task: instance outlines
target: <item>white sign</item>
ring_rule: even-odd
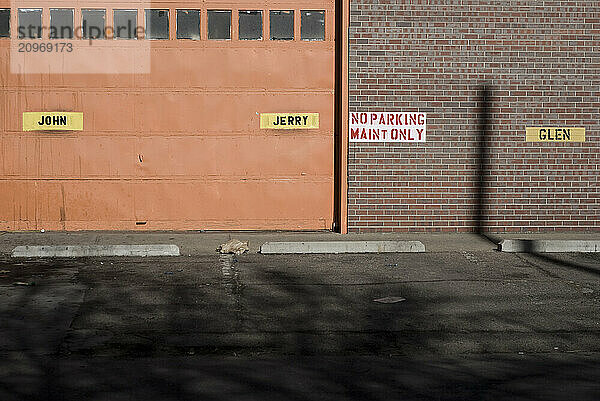
[[[350,142],[426,142],[426,113],[378,112],[352,112],[350,115]]]

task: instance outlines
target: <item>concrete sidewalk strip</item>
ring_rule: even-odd
[[[131,256],[141,257],[154,256],[180,256],[179,246],[171,244],[149,244],[147,245],[57,245],[35,246],[18,246],[14,248],[11,254],[12,257],[51,257],[103,257],[118,256],[122,257]]]
[[[600,240],[545,240],[539,239],[533,240],[512,239],[501,241],[498,245],[498,250],[503,252],[524,253],[549,253],[572,252],[591,253],[596,252],[600,252]]]
[[[418,241],[317,241],[313,242],[267,242],[260,247],[261,254],[313,254],[317,253],[322,254],[357,253],[394,253],[417,252],[425,252],[425,247],[422,242]]]

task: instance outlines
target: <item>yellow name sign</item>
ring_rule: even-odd
[[[260,129],[319,129],[319,113],[260,113]]]
[[[23,131],[34,131],[57,130],[70,130],[79,131],[83,130],[83,113],[79,112],[23,112]]]
[[[585,128],[542,127],[526,127],[526,142],[585,142]]]

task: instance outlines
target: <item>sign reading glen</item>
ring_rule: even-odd
[[[379,112],[352,112],[350,118],[350,142],[426,142],[426,113]]]
[[[526,142],[585,142],[585,128],[551,127],[526,127]]]
[[[57,130],[71,130],[78,131],[83,130],[83,113],[79,112],[23,112],[23,131],[34,131]]]

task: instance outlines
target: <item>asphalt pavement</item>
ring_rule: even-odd
[[[491,249],[428,252],[416,254],[273,255],[245,254],[240,256],[211,254],[158,258],[12,259],[6,256],[0,257],[0,400],[64,399],[72,400],[192,400],[567,400],[598,400],[600,393],[600,254],[508,254],[495,251]]]

